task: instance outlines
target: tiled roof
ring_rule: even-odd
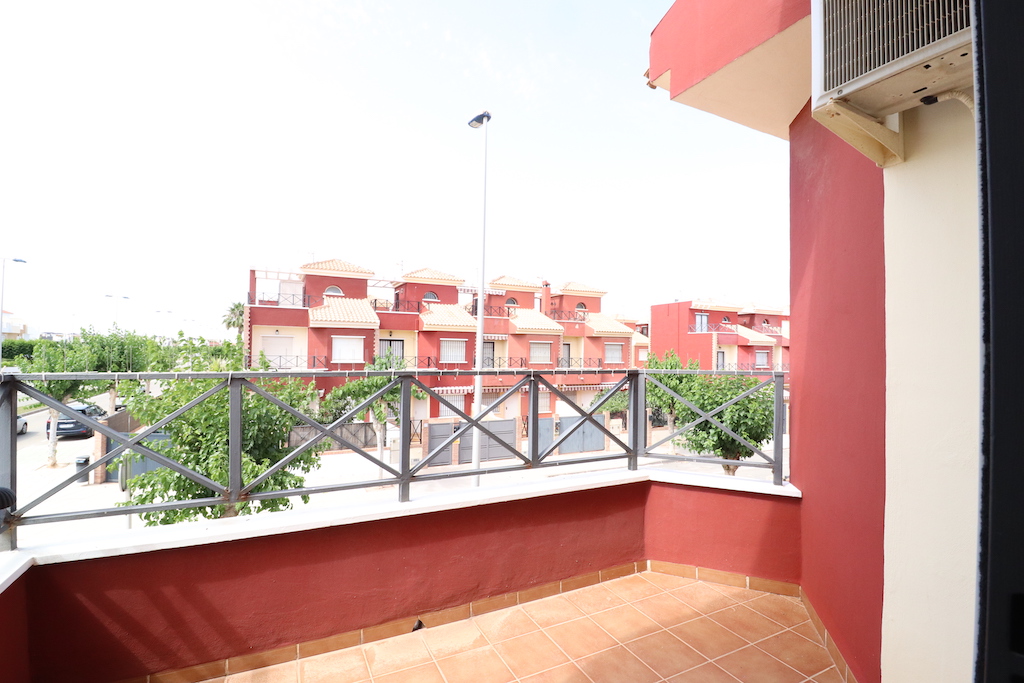
[[[429,268],[424,268],[405,274],[402,278],[403,281],[412,282],[419,281],[442,282],[457,285],[463,284],[464,280],[460,279],[453,275]]]
[[[650,339],[646,336],[639,332],[634,331],[632,337],[632,341],[634,346],[643,345],[650,345]]]
[[[514,327],[514,331],[518,333],[530,332],[551,333],[559,333],[563,332],[563,327],[536,309],[526,308],[520,308],[511,310],[510,321]]]
[[[589,312],[588,317],[587,325],[592,331],[594,335],[601,336],[632,336],[634,331],[616,320],[610,316],[597,312]]]
[[[323,306],[309,308],[310,327],[328,327],[379,328],[380,323],[373,306],[368,299],[358,299],[334,296],[327,296]]]
[[[563,285],[559,291],[563,294],[579,294],[593,296],[602,296],[608,293],[577,282],[570,282]]]
[[[370,276],[374,275],[373,271],[350,263],[339,259],[331,259],[310,263],[300,266],[303,272],[315,271],[337,273],[342,273],[360,276]]]
[[[435,330],[439,329],[450,330],[475,331],[477,323],[475,318],[468,313],[463,306],[451,304],[427,303],[427,310],[421,312],[420,316],[424,326],[423,330]]]
[[[494,287],[499,288],[539,292],[542,289],[540,285],[522,280],[509,276],[504,275],[492,280],[489,284]]]

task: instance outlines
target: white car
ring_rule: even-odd
[[[28,424],[27,420],[23,417],[19,415],[17,418],[17,425],[16,429],[18,434],[23,434],[27,433],[28,429]]]

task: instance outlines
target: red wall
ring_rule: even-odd
[[[0,612],[3,622],[3,636],[0,640],[0,679],[5,683],[31,683],[34,679],[30,676],[29,653],[30,632],[28,618],[27,577],[23,576],[0,594]]]
[[[508,356],[526,358],[529,368],[548,370],[555,368],[557,359],[560,355],[560,337],[556,335],[528,334],[514,334],[508,336]],[[550,362],[546,363],[530,364],[530,342],[547,342],[551,350]]]
[[[304,279],[304,287],[306,296],[321,297],[327,287],[334,285],[340,288],[346,298],[367,298],[368,283],[365,279],[305,274]]]
[[[302,308],[280,307],[262,307],[256,306],[250,308],[250,325],[285,326],[306,327],[309,323],[308,309]]]
[[[880,679],[880,657],[883,580],[883,528],[885,489],[885,359],[883,214],[882,171],[811,118],[806,107],[791,126],[791,369],[791,428],[792,482],[803,490],[803,588],[861,683],[877,683]],[[858,372],[846,372],[835,361],[841,358]],[[852,325],[856,334],[836,333]]]
[[[89,682],[115,680],[293,644],[400,618],[460,605],[485,596],[497,595],[643,559],[646,484],[635,484],[340,527],[157,552],[34,567],[26,574],[32,680]],[[1,596],[18,608],[20,598],[10,589]]]
[[[370,329],[321,328],[308,328],[308,355],[315,356],[326,356],[329,370],[363,370],[366,364],[371,362],[376,354],[376,349],[374,343],[375,331]],[[336,336],[364,337],[363,348],[364,360],[360,363],[331,363],[332,349],[332,338]]]
[[[685,488],[668,484],[651,483],[645,518],[646,559],[657,560],[717,569],[799,584],[801,576],[801,540],[800,499],[759,495],[740,492],[695,488]]]
[[[403,283],[394,288],[400,300],[407,301],[423,301],[423,295],[427,292],[434,292],[438,297],[437,302],[444,304],[458,304],[458,291],[456,285],[445,285],[414,283]]]

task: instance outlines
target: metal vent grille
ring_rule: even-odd
[[[824,0],[824,91],[830,91],[858,77],[970,26],[969,0]]]

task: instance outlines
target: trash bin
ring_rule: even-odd
[[[83,472],[88,466],[90,462],[89,456],[80,456],[76,458],[76,472]],[[88,474],[84,474],[79,478],[75,482],[86,483],[88,478]]]

